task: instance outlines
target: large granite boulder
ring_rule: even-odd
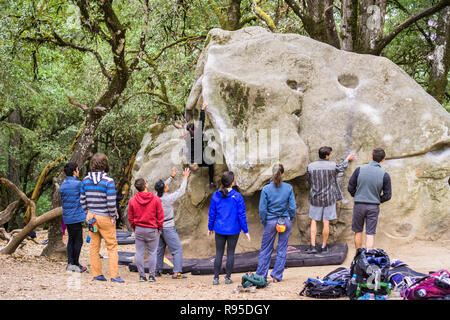
[[[216,160],[216,181],[220,182],[220,174],[227,169],[235,172],[238,185],[248,204],[248,217],[255,243],[247,244],[242,240],[240,250],[258,248],[262,229],[258,221],[259,191],[270,179],[272,165],[279,161],[286,167],[285,180],[294,186],[298,206],[295,233],[291,239],[292,243],[307,242],[309,238],[308,187],[305,177],[307,163],[316,160],[319,147],[326,145],[333,147],[333,161],[340,162],[351,152],[357,156],[340,180],[344,198],[338,205],[339,218],[332,222],[331,241],[341,241],[351,236],[350,226],[353,202],[345,187],[354,168],[369,162],[372,149],[383,147],[388,155],[383,167],[391,175],[393,190],[392,201],[382,205],[378,230],[393,238],[450,239],[450,192],[448,179],[450,175],[450,114],[401,69],[386,58],[345,52],[306,37],[292,34],[275,34],[259,27],[250,27],[233,32],[216,29],[210,31],[196,69],[196,79],[186,105],[186,119],[197,120],[201,103],[208,102],[206,127],[215,152],[209,154]],[[182,166],[183,129],[159,125],[145,137],[137,159],[133,177],[143,176],[153,180],[161,175],[167,178],[173,165]],[[187,193],[180,202],[177,212],[177,224],[186,239],[203,241],[211,192],[207,187],[207,168],[192,174]],[[213,253],[213,243],[207,240],[208,246],[202,249]]]

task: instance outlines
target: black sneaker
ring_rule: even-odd
[[[156,271],[155,274],[156,277],[161,277],[162,275],[160,271]]]
[[[306,252],[309,254],[317,254],[318,252],[315,246],[310,245],[310,246],[309,250],[308,248]]]
[[[146,282],[147,280],[148,279],[144,276],[140,276],[139,279],[140,282]]]
[[[321,253],[328,253],[329,251],[328,245],[324,246],[326,247],[321,247]]]
[[[217,189],[217,184],[214,182],[212,182],[209,184],[209,188],[212,189]]]
[[[148,279],[149,282],[156,282],[156,281],[155,277],[150,275]]]

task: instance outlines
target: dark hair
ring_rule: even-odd
[[[134,186],[135,184],[135,188],[140,192],[144,191],[145,190],[146,182],[143,178],[140,178],[136,180]]]
[[[227,188],[230,188],[234,180],[234,173],[231,171],[227,171],[225,172],[224,172],[221,178],[221,186],[220,191],[222,194],[222,198],[226,198],[228,194],[228,192]]]
[[[194,124],[193,122],[189,122],[186,126],[186,130],[189,131],[193,131],[194,129]]]
[[[109,169],[109,160],[107,156],[105,154],[101,153],[97,153],[95,154],[94,154],[90,161],[90,170],[95,172],[96,171],[104,171],[108,169]]]
[[[64,167],[64,171],[67,177],[68,176],[73,176],[73,173],[77,170],[78,166],[75,162],[68,162]]]
[[[165,185],[165,184],[163,180],[158,180],[160,181],[157,181],[154,187],[157,193],[158,197],[162,197],[164,193]]]
[[[324,146],[320,148],[318,154],[319,152],[319,158],[321,159],[325,159],[326,157],[327,156],[332,152],[332,148],[327,146]]]
[[[279,188],[282,182],[282,178],[281,176],[284,172],[284,168],[282,164],[277,164],[272,167],[273,176],[273,181],[277,189]]]
[[[381,148],[377,148],[372,151],[373,160],[377,162],[381,162],[385,157],[386,156],[385,151]]]

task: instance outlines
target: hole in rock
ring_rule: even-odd
[[[338,76],[338,82],[343,86],[349,88],[355,88],[358,86],[359,82],[359,81],[358,77],[352,74],[342,74]]]
[[[294,80],[287,80],[286,83],[291,89],[296,91],[300,93],[303,93],[304,91],[304,89],[301,84],[298,83]]]

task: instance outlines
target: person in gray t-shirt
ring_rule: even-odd
[[[170,251],[173,256],[173,273],[172,278],[176,279],[185,278],[187,277],[182,274],[182,246],[177,232],[175,227],[174,216],[174,209],[173,207],[175,202],[184,195],[186,188],[188,178],[190,174],[190,171],[187,167],[183,172],[183,180],[179,188],[174,193],[168,193],[169,189],[169,185],[175,177],[177,173],[175,169],[172,169],[172,174],[165,182],[161,180],[155,184],[155,189],[161,200],[164,214],[164,221],[158,247],[157,255],[156,276],[160,275],[162,271],[166,246],[168,246]]]

